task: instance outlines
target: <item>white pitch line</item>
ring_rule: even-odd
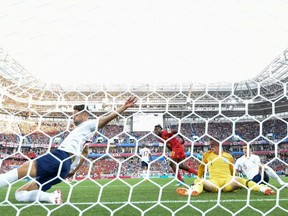
[[[159,201],[137,201],[135,202],[131,202],[129,203],[136,204],[154,204],[158,202]],[[219,200],[190,200],[192,204],[193,203],[201,203],[212,202],[216,202]],[[275,201],[275,199],[253,199],[249,201],[252,202],[268,202]],[[106,205],[116,205],[125,204],[128,202],[100,202],[101,204]],[[188,201],[181,200],[177,201],[173,200],[168,200],[164,201],[160,201],[160,203],[185,203]],[[96,203],[94,202],[89,202],[87,203],[62,203],[65,205],[70,205],[68,204],[77,205],[92,205]],[[226,203],[231,202],[247,202],[247,200],[236,200],[232,199],[234,200],[221,200],[220,203],[222,202]],[[29,203],[18,203],[13,205],[18,206],[28,206],[26,205],[31,203]],[[41,205],[50,206],[54,206],[54,204],[46,203],[42,203]],[[0,207],[12,206],[11,205],[7,204],[0,204]],[[279,201],[288,201],[288,199],[279,199]],[[37,203],[32,204],[35,205],[39,205],[41,204]]]

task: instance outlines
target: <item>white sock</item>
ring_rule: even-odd
[[[267,188],[267,186],[264,186],[260,187],[260,192],[264,193]]]
[[[31,191],[16,191],[15,193],[15,197],[17,201],[22,202],[33,202],[37,200],[37,199],[39,193],[39,198],[38,200],[41,202],[48,202],[52,203],[51,196],[51,194],[50,193],[39,190],[33,190]]]
[[[264,166],[265,172],[272,178],[276,179],[278,182],[278,183],[282,185],[286,183],[281,180],[281,179],[276,173],[273,169],[267,166]]]
[[[16,181],[17,179],[18,181],[18,170],[16,169],[14,169],[6,173],[0,175],[0,188],[6,186],[10,184],[8,183],[12,183]]]
[[[143,170],[143,178],[146,178],[146,170]]]

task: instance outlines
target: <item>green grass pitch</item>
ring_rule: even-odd
[[[18,203],[14,197],[14,191],[26,182],[17,182],[10,187],[0,188],[0,215],[40,216],[44,215],[59,216],[72,216],[77,215],[90,216],[95,215],[104,216],[108,215],[123,216],[139,216],[143,215],[152,216],[160,216],[176,215],[174,216],[199,215],[213,216],[217,215],[226,216],[230,215],[249,216],[264,215],[271,216],[275,215],[280,216],[288,216],[288,188],[281,188],[277,182],[270,180],[275,189],[280,189],[275,196],[266,196],[262,193],[258,192],[249,191],[245,189],[240,189],[234,192],[226,193],[210,193],[204,192],[197,197],[183,197],[176,194],[176,181],[171,178],[153,178],[148,181],[141,179],[118,179],[108,180],[106,179],[94,181],[86,180],[75,183],[62,183],[55,186],[50,190],[61,189],[63,194],[63,204],[59,206],[52,205],[47,203]],[[187,178],[185,180],[187,186],[193,182],[193,179]],[[288,182],[288,178],[283,178],[284,182]],[[246,198],[250,195],[250,199]]]

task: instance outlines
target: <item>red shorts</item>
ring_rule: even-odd
[[[186,157],[184,150],[184,145],[180,145],[175,148],[173,148],[170,156],[172,159],[185,159]]]

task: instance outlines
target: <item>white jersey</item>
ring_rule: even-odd
[[[141,160],[147,162],[149,162],[149,155],[151,154],[150,149],[149,149],[146,147],[142,148],[139,152],[139,153],[141,156]]]
[[[251,154],[251,156],[249,157],[247,157],[244,155],[237,159],[235,165],[235,169],[243,171],[241,172],[246,175],[248,179],[253,179],[253,177],[257,175],[259,172],[259,168],[261,165],[260,157],[257,155]]]
[[[71,153],[76,156],[80,157],[81,154],[84,146],[87,141],[90,141],[96,130],[98,130],[98,119],[94,119],[92,120],[88,120],[84,122],[83,122],[72,130],[70,134],[65,138],[58,148],[66,152]]]

